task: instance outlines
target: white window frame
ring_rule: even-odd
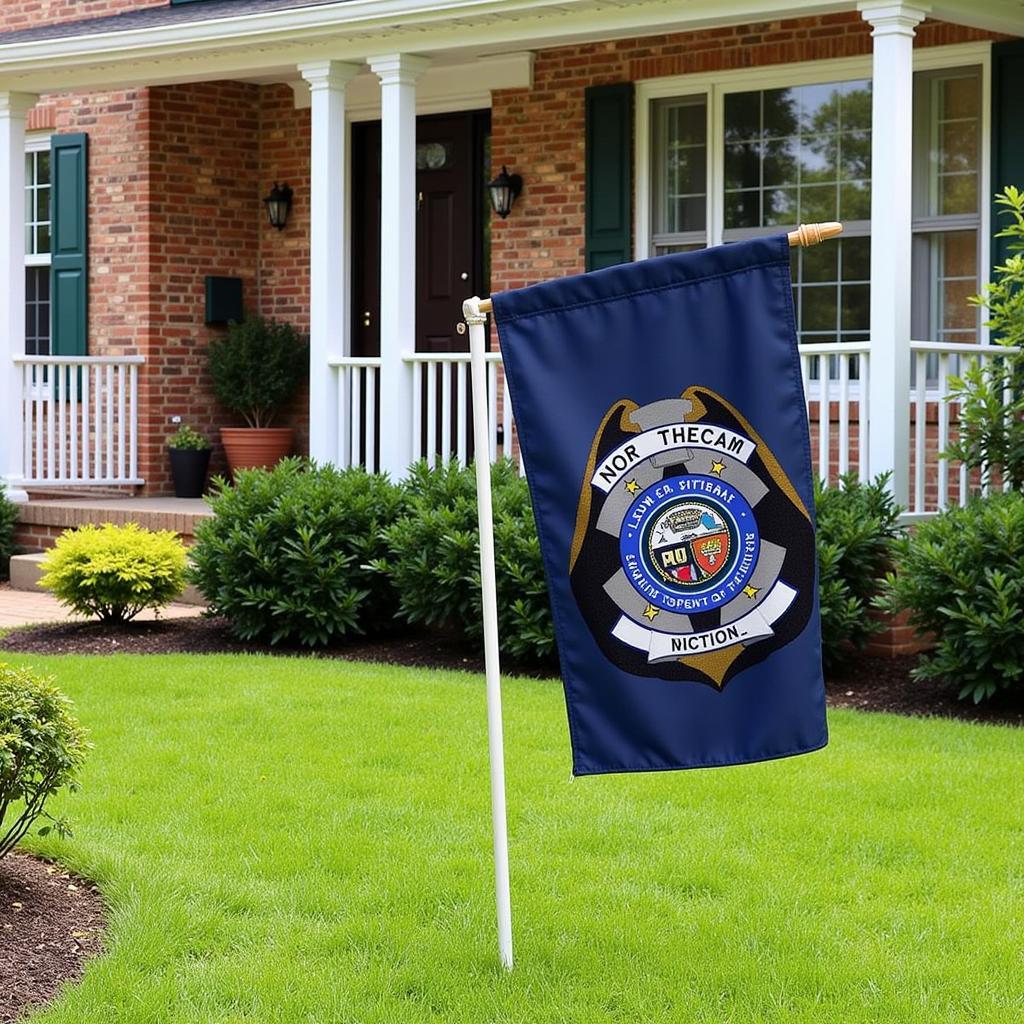
[[[49,151],[51,144],[50,133],[34,133],[26,136],[25,150],[26,156],[30,154]],[[24,262],[25,268],[36,267],[49,267],[52,262],[52,252],[33,254],[26,252]],[[51,297],[51,327],[50,338],[52,346],[52,294]],[[23,238],[27,221],[23,217],[22,228]],[[50,234],[52,250],[52,206],[51,209],[51,229]],[[52,195],[52,167],[51,169],[51,197]]]
[[[706,98],[708,151],[707,178],[707,245],[718,245],[723,241],[724,215],[724,96],[729,93],[809,85],[872,77],[872,56],[864,56],[786,64],[643,80],[636,83],[634,177],[636,184],[634,223],[634,259],[650,257],[653,236],[651,100],[704,94]],[[980,205],[980,239],[990,238],[991,150],[991,42],[981,42],[915,49],[913,55],[914,71],[949,69],[973,65],[981,67],[982,93],[981,155],[979,171]],[[980,284],[988,282],[990,273],[988,257],[980,260]],[[988,344],[988,332],[983,327],[979,341]],[[779,228],[768,228],[756,233],[774,234]],[[982,257],[987,252],[982,241]]]

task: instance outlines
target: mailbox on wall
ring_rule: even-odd
[[[206,298],[205,319],[206,325],[223,325],[233,321],[240,322],[243,318],[243,297],[242,280],[238,277],[216,276],[206,276],[205,281]]]

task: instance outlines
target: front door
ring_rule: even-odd
[[[457,334],[463,298],[488,291],[484,275],[484,148],[489,122],[488,111],[420,117],[417,121],[417,241],[416,350],[422,352],[464,351],[467,347],[466,336]],[[352,354],[367,357],[380,353],[380,122],[361,122],[352,126],[352,291],[353,301]]]

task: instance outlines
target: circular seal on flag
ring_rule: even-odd
[[[701,682],[720,689],[740,671],[760,661],[796,637],[806,625],[813,607],[815,554],[813,528],[806,508],[773,454],[745,418],[722,397],[705,388],[692,387],[681,396],[640,406],[624,398],[608,411],[595,435],[582,484],[570,560],[570,583],[587,626],[608,659],[629,673],[671,680]]]

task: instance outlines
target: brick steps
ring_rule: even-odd
[[[15,539],[23,549],[36,550],[50,547],[63,531],[88,524],[113,523],[117,525],[134,522],[150,530],[172,530],[178,533],[186,544],[192,544],[196,524],[212,514],[203,499],[145,498],[96,497],[92,498],[68,498],[56,500],[32,500],[19,507],[19,520]]]

